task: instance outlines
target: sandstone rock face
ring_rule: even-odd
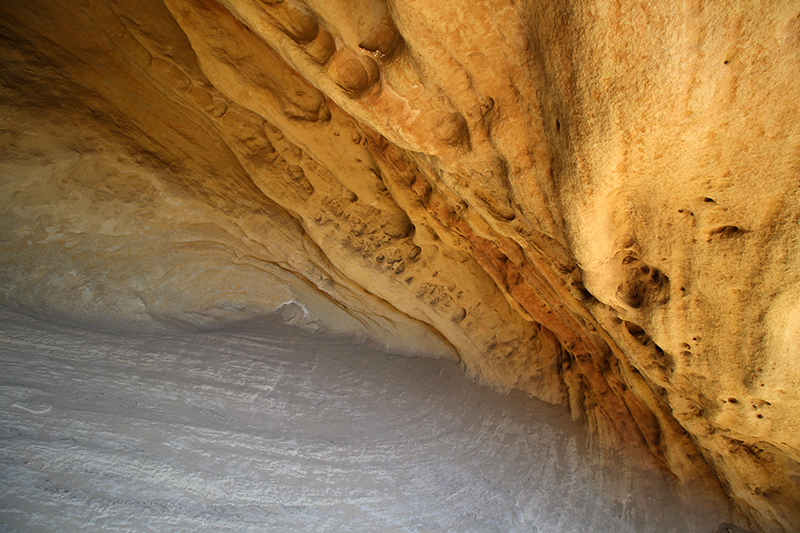
[[[279,312],[298,324],[377,339],[394,350],[460,359],[472,377],[500,390],[519,389],[550,402],[566,404],[608,441],[647,449],[684,483],[712,491],[720,485],[758,531],[792,531],[800,521],[800,278],[797,232],[800,206],[800,4],[796,2],[656,3],[571,1],[465,2],[321,0],[12,0],[0,6],[1,54],[0,303],[34,313],[122,328],[170,321],[205,328]]]

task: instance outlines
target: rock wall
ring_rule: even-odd
[[[692,490],[724,490],[757,531],[792,531],[800,521],[800,334],[800,279],[797,230],[800,213],[800,3],[519,1],[453,2],[322,0],[11,0],[0,5],[1,76],[0,303],[27,312],[115,327],[148,327],[155,321],[209,328],[278,312],[299,325],[376,339],[398,351],[459,358],[472,377],[501,390],[519,389],[550,402],[566,404],[607,442],[647,450]]]

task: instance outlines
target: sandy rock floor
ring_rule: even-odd
[[[712,532],[728,518],[719,510],[679,501],[658,471],[593,451],[584,430],[570,421],[567,413],[518,394],[500,395],[467,382],[457,364],[440,360],[404,358],[338,338],[323,338],[277,324],[241,327],[223,332],[104,333],[61,327],[0,310],[0,531],[391,531],[560,532]]]

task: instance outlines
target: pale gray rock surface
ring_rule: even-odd
[[[517,392],[504,396],[467,382],[456,362],[385,354],[371,345],[288,327],[278,321],[234,327],[214,333],[167,329],[160,333],[106,333],[50,324],[0,310],[0,531],[242,531],[577,532],[711,532],[730,517],[709,501],[680,502],[660,472],[633,458],[626,459],[598,450],[564,408],[550,406]]]

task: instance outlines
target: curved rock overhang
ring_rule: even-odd
[[[287,310],[305,326],[370,337],[397,351],[459,358],[472,377],[499,390],[519,389],[546,401],[563,404],[609,442],[646,449],[685,484],[722,487],[758,531],[792,531],[800,521],[800,366],[798,241],[800,146],[800,4],[793,2],[660,3],[565,1],[422,2],[411,0],[95,0],[60,2],[12,1],[0,5],[1,112],[0,301],[9,307],[116,327],[173,322],[204,328]]]

